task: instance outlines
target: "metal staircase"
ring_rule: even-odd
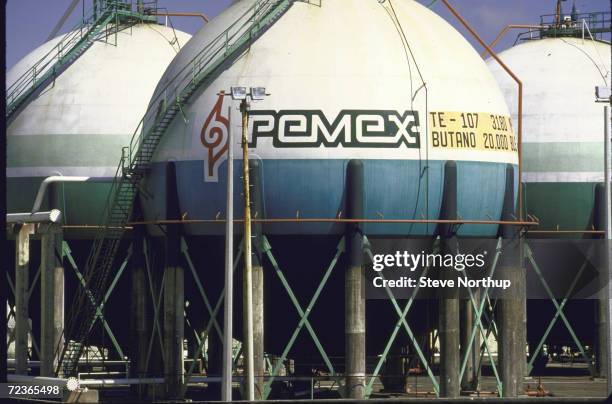
[[[140,183],[161,139],[169,125],[187,103],[195,92],[215,79],[225,66],[237,58],[245,49],[290,8],[295,0],[258,0],[229,27],[206,45],[202,50],[173,77],[165,87],[157,91],[137,129],[129,146],[125,147],[107,201],[102,223],[105,223],[94,241],[84,272],[87,287],[97,303],[102,299],[125,226],[131,216],[134,202]],[[76,375],[79,360],[84,348],[96,310],[89,302],[89,297],[84,289],[80,288],[74,299],[69,323],[66,328],[67,339],[72,341],[63,348],[60,358],[58,372],[64,376]]]
[[[101,4],[101,10],[88,14],[78,26],[71,30],[49,51],[7,88],[6,97],[6,121],[10,122],[19,110],[31,100],[33,95],[47,84],[53,81],[56,77],[85,52],[106,29],[108,25],[114,23],[115,28],[125,18],[131,19],[152,21],[156,17],[143,15],[131,11],[131,5],[121,0],[107,0]]]

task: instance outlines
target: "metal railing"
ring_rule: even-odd
[[[132,11],[131,4],[121,0],[108,0],[103,2],[100,10],[93,9],[54,46],[20,76],[7,88],[5,100],[7,108],[6,113],[7,120],[11,119],[22,104],[27,101],[40,85],[57,76],[65,66],[77,59],[93,42],[98,34],[110,23],[119,24],[119,17],[135,18],[141,20],[156,20],[155,16],[146,16]]]
[[[601,39],[601,35],[611,31],[612,16],[612,12],[593,12],[591,13],[572,13],[566,17],[562,16],[557,22],[557,16],[553,14],[544,15],[540,16],[540,26],[545,27],[539,31],[541,37],[561,37],[565,36],[580,37],[584,37],[585,26],[594,35],[595,39]]]

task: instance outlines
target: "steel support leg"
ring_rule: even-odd
[[[263,398],[264,394],[264,379],[265,373],[264,350],[264,272],[262,250],[263,241],[262,224],[255,221],[252,225],[253,246],[252,261],[252,293],[253,327],[253,346],[254,368],[254,396],[255,400],[259,400]],[[263,203],[263,187],[261,179],[261,166],[259,161],[255,160],[249,160],[252,191],[251,190],[252,212],[254,218],[264,218]]]
[[[596,313],[597,331],[595,363],[595,370],[596,376],[604,378],[607,377],[607,353],[610,344],[607,340],[607,330],[606,311],[610,304],[604,292],[607,285],[608,279],[604,271],[599,277],[603,281],[600,283],[601,297],[597,300]],[[593,227],[597,230],[605,230],[606,224],[606,205],[605,188],[604,184],[597,184],[595,188],[593,214]]]
[[[363,278],[363,267],[362,230],[358,224],[349,224],[347,228],[347,268],[345,274],[345,356],[346,392],[348,398],[357,399],[363,399],[366,393],[365,388],[365,330],[366,325],[365,312],[365,299],[362,282]],[[352,160],[348,162],[347,175],[346,206],[348,218],[363,218],[364,185],[363,172],[363,163],[359,160]]]
[[[184,272],[180,265],[180,240],[179,225],[169,225],[166,231],[166,257],[163,310],[164,316],[163,322],[164,346],[165,356],[164,370],[167,399],[180,399],[183,392],[184,375],[183,354],[184,326]],[[166,218],[171,219],[176,219],[180,217],[177,194],[175,164],[169,163],[166,168]]]
[[[440,397],[459,397],[460,393],[459,373],[460,353],[459,348],[460,344],[459,337],[459,302],[457,289],[441,291],[441,296],[439,300],[439,327],[440,349]],[[447,161],[445,165],[443,198],[441,212],[441,219],[457,220],[457,167],[455,161]],[[453,253],[456,242],[453,226],[447,225],[440,225],[439,232],[443,245],[443,253]],[[447,267],[441,271],[440,276],[450,279],[455,274]]]
[[[498,304],[500,323],[500,337],[498,343],[498,353],[502,376],[502,391],[503,397],[516,397],[522,393],[522,385],[526,363],[526,333],[524,328],[526,289],[525,271],[523,267],[521,245],[521,237],[517,228],[506,224],[500,228],[504,242],[504,246],[500,263],[500,270],[504,279],[510,280],[513,294],[502,297]],[[502,214],[502,220],[509,221],[515,218],[514,168],[509,164],[506,169],[506,189]]]
[[[147,376],[146,359],[147,355],[148,339],[151,326],[149,318],[150,314],[150,301],[147,296],[148,292],[147,285],[146,265],[144,254],[144,244],[145,230],[142,226],[138,226],[134,229],[133,236],[133,249],[131,275],[132,288],[131,303],[131,312],[132,318],[131,322],[130,367],[130,377],[135,378],[143,378]],[[137,385],[133,387],[133,391],[141,399],[145,391],[142,385]]]

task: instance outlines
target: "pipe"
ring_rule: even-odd
[[[449,10],[481,45],[512,78],[518,85],[518,109],[517,113],[518,119],[517,125],[518,135],[517,143],[518,149],[518,218],[522,219],[523,215],[522,186],[522,109],[523,87],[522,82],[512,71],[482,39],[476,32],[458,12],[455,8],[453,8],[447,0],[441,0]]]
[[[51,176],[42,181],[37,194],[32,211],[32,214],[37,213],[40,209],[42,205],[45,194],[49,184],[54,183],[77,182],[112,182],[114,178],[89,177],[81,176],[63,176]]]
[[[95,379],[79,380],[79,386],[94,386],[117,385],[129,385],[152,384],[163,384],[165,380],[162,378],[120,378],[118,379]]]
[[[61,218],[61,212],[55,208],[50,211],[31,213],[12,213],[6,215],[6,220],[8,224],[21,223],[58,223]]]
[[[510,24],[505,26],[492,42],[488,45],[492,49],[510,29],[545,29],[546,27],[538,25],[516,24]],[[483,57],[486,55],[487,51],[480,53]]]
[[[135,229],[131,226],[111,226],[89,225],[62,225],[61,227],[64,229],[76,229],[74,230],[83,229],[83,230],[90,229],[116,229],[131,230]]]
[[[335,218],[275,218],[265,219],[252,218],[251,223],[381,223],[404,224],[476,224],[489,225],[493,224],[502,225],[525,226],[539,226],[539,222],[535,221],[512,221],[480,220],[466,220],[462,219],[456,220],[426,219],[357,219],[349,218],[345,219]],[[189,219],[187,220],[164,220],[129,222],[127,226],[146,225],[188,224],[211,223],[226,223],[226,219]],[[234,219],[233,223],[242,223],[244,219]]]
[[[534,233],[537,234],[593,234],[597,235],[600,234],[605,234],[605,231],[597,230],[586,230],[588,231],[582,230],[529,230],[528,234]]]
[[[40,361],[36,361],[30,360],[27,362],[27,366],[31,368],[40,367],[41,363]],[[15,359],[7,359],[7,367],[15,366],[16,362]]]
[[[162,16],[169,17],[167,16],[184,17],[198,17],[204,20],[204,22],[209,22],[210,18],[206,15],[202,13],[186,12],[165,12],[159,13],[159,12],[155,14],[158,16]]]
[[[79,386],[131,385],[156,384],[163,384],[166,380],[161,377],[151,377],[147,378],[120,378],[98,379],[79,379]],[[48,377],[32,376],[9,374],[6,380],[11,383],[37,384],[46,385],[54,385],[65,386],[69,379]],[[328,376],[312,377],[305,376],[301,377],[285,376],[276,376],[274,380],[283,382],[292,381],[309,381],[318,380],[322,381],[340,379],[341,376],[332,377]],[[223,377],[207,376],[191,376],[185,383],[220,383]],[[243,380],[245,376],[233,376],[232,382],[239,382]],[[268,380],[271,376],[266,376],[264,380]]]
[[[68,379],[48,377],[34,376],[19,375],[15,374],[11,374],[6,376],[9,383],[29,383],[47,385],[53,385],[66,386]]]

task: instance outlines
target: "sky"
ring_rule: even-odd
[[[6,0],[6,68],[10,68],[19,60],[37,47],[44,43],[56,24],[67,9],[72,0]],[[487,43],[491,42],[503,27],[509,24],[530,24],[539,23],[539,15],[555,13],[556,0],[450,0],[450,2],[476,30]],[[213,17],[221,13],[233,0],[158,0],[159,7],[164,7],[170,12],[198,12]],[[479,51],[483,50],[477,43],[448,11],[441,1],[435,1],[431,8],[458,29]],[[575,0],[578,12],[610,11],[610,0]],[[172,21],[175,28],[193,34],[202,27],[203,21],[198,18],[182,18],[174,17]],[[60,32],[63,33],[77,25],[82,15],[83,6],[83,0],[73,11]],[[511,47],[516,38],[516,32],[507,35],[494,50],[498,51]],[[565,12],[569,13],[573,0],[568,0],[563,3]],[[91,8],[92,0],[84,0],[86,11]],[[427,6],[435,0],[417,0]],[[321,0],[324,1],[343,1],[341,0]],[[396,1],[411,1],[409,0],[392,0]]]

